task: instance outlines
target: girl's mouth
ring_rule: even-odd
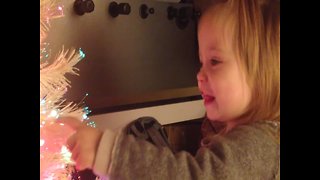
[[[206,95],[202,94],[203,100],[204,100],[204,104],[207,105],[211,103],[215,100],[215,97],[214,96]]]

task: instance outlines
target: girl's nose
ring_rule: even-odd
[[[203,69],[204,68],[201,68],[198,73],[197,76],[197,80],[198,82],[202,82],[207,80],[207,77]]]

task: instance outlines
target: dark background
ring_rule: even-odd
[[[53,58],[64,46],[64,50],[81,48],[85,54],[85,58],[76,65],[79,70],[79,76],[71,75],[65,75],[70,80],[71,85],[66,94],[65,99],[79,103],[88,94],[84,102],[92,111],[91,115],[121,110],[137,108],[162,104],[200,99],[196,77],[199,65],[197,45],[196,18],[192,18],[190,11],[193,7],[191,3],[171,3],[156,1],[146,1],[136,0],[128,2],[132,11],[127,15],[119,15],[115,17],[111,17],[108,11],[110,1],[105,1],[93,1],[95,5],[94,11],[80,16],[75,13],[73,7],[73,1],[64,1],[65,16],[52,21],[47,41]],[[189,8],[182,20],[184,26],[180,26],[182,15],[168,20],[168,6],[175,8],[178,13],[181,8]],[[144,4],[155,11],[144,19],[140,17],[139,7]]]

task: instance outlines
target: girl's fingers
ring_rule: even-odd
[[[80,120],[73,117],[62,117],[58,118],[56,122],[65,124],[72,128],[73,130],[77,131],[80,127],[84,127],[84,123],[83,125],[82,122]]]

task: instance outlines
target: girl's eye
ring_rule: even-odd
[[[211,65],[214,66],[215,66],[221,62],[215,59],[211,59],[210,62]]]

